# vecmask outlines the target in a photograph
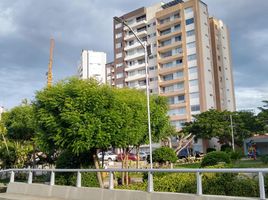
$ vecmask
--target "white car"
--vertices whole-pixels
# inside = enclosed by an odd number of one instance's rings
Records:
[[[115,161],[117,159],[117,155],[111,152],[104,152],[104,160],[107,161],[107,160],[110,161]],[[101,161],[102,159],[102,152],[101,152],[97,154],[99,160]]]

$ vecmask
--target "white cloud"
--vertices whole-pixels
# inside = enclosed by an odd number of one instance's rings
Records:
[[[8,8],[4,9],[0,7],[0,25],[1,23],[0,34],[1,36],[5,36],[15,32],[16,31],[16,27],[13,20],[13,10],[10,8]]]
[[[254,109],[255,111],[259,110],[256,108],[259,107],[263,105],[262,102],[264,100],[268,100],[268,88],[264,86],[258,88],[242,87],[238,87],[235,89],[236,101],[237,106],[237,110],[252,109]]]

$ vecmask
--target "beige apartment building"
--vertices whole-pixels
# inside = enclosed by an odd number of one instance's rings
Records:
[[[180,130],[184,123],[191,120],[193,115],[211,109],[228,110],[235,111],[235,98],[234,93],[228,29],[221,21],[214,18],[209,18],[208,9],[207,5],[199,0],[175,0],[168,3],[159,3],[147,8],[143,7],[128,13],[120,17],[128,23],[142,41],[145,41],[151,45],[151,54],[149,57],[148,64],[150,83],[150,92],[162,95],[168,97],[169,109],[168,114],[173,125]],[[142,89],[146,89],[146,82],[144,50],[138,42],[131,31],[121,23],[114,20],[114,62],[112,66],[108,64],[109,72],[107,75],[112,85],[118,87],[128,87]]]

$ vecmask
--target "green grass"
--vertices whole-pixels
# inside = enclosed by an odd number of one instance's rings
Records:
[[[232,164],[232,168],[268,168],[268,164],[264,164],[263,162],[258,159],[256,160],[240,160]]]

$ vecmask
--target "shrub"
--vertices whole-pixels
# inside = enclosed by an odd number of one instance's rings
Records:
[[[221,151],[229,152],[232,151],[232,147],[228,144],[224,144],[222,145],[221,146]]]
[[[212,152],[217,150],[214,148],[207,148],[207,153]]]
[[[233,151],[231,152],[230,153],[230,157],[232,161],[236,161],[242,158],[243,156],[243,152],[239,149],[234,152]]]
[[[177,157],[176,154],[173,149],[172,149],[168,147],[162,147],[160,148],[159,148],[153,151],[153,155],[152,153],[153,158],[153,162],[157,162],[161,164],[163,164],[167,162],[171,163],[175,163],[177,161]]]
[[[263,155],[262,157],[261,155],[261,160],[264,164],[268,164],[268,155]]]
[[[210,166],[212,166],[218,164],[220,162],[230,163],[230,158],[228,154],[224,152],[218,151],[215,151],[208,153],[204,158],[201,163],[201,167]]]

